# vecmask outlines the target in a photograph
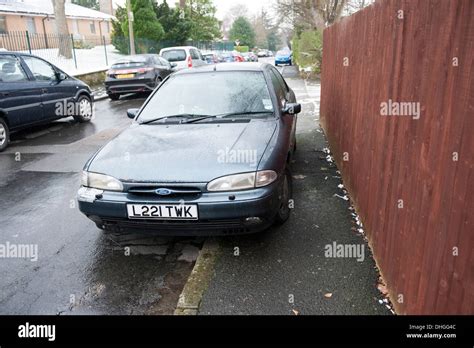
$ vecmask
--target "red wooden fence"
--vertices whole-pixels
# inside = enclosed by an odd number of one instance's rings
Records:
[[[324,33],[322,76],[321,121],[347,188],[361,217],[377,262],[386,281],[392,301],[398,313],[423,314],[474,314],[474,9],[474,0],[379,0],[374,4],[326,29]]]

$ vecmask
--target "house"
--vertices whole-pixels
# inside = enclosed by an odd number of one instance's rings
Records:
[[[0,46],[10,50],[14,50],[25,49],[25,39],[17,40],[15,37],[23,36],[27,31],[31,41],[33,42],[36,48],[48,48],[55,43],[53,39],[56,34],[53,5],[51,0],[0,0]],[[101,7],[109,13],[101,12],[71,3],[71,0],[66,0],[65,9],[69,32],[73,36],[75,40],[82,40],[99,43],[105,38],[105,42],[109,43],[112,29],[112,21],[115,17],[110,14],[112,9],[111,0],[104,0],[100,1]]]

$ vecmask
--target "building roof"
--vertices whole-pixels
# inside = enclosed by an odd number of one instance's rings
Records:
[[[54,12],[52,2],[51,0],[0,0],[0,13],[26,14],[33,15],[48,15],[54,18]],[[115,18],[115,17],[105,13],[67,2],[65,4],[65,12],[67,17],[72,18],[102,19],[111,20]]]

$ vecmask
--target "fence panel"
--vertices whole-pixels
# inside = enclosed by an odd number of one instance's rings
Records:
[[[447,1],[441,0],[378,0],[375,4],[325,29],[322,71],[321,121],[344,180],[364,225],[369,241],[398,313],[423,314],[474,314],[474,308],[474,120],[474,0]]]

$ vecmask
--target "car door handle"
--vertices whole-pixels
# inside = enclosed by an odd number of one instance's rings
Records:
[[[41,93],[45,94],[48,93],[48,89],[46,88],[42,88],[41,91]]]
[[[3,92],[2,91],[1,96],[5,96],[4,97],[11,95],[10,94],[9,92]]]

